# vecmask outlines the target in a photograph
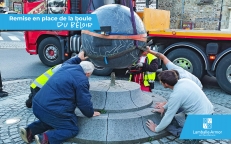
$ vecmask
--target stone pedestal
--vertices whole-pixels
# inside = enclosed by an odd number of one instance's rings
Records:
[[[151,119],[157,124],[160,122],[161,118],[159,113],[151,113],[153,101],[152,93],[145,93],[140,90],[140,85],[136,83],[120,80],[115,81],[114,85],[108,80],[102,80],[97,82],[92,82],[90,85],[90,91],[92,95],[92,100],[94,109],[99,110],[104,113],[99,116],[91,118],[84,117],[76,108],[76,113],[78,117],[79,133],[76,137],[70,140],[77,143],[90,144],[101,144],[105,143],[109,144],[114,143],[123,144],[130,144],[146,142],[150,141],[150,138],[154,139],[158,139],[164,136],[166,136],[167,132],[163,131],[160,133],[156,133],[152,132],[146,127],[146,123],[147,119]]]

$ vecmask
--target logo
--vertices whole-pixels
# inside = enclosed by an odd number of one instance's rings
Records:
[[[203,128],[206,129],[212,129],[212,118],[203,118]]]
[[[222,134],[222,131],[216,130],[212,130],[212,122],[213,122],[212,118],[203,118],[203,129],[201,129],[201,127],[198,129],[197,130],[193,130],[193,134],[201,137],[203,136],[203,137],[207,136],[211,137],[212,136],[214,137],[218,135]]]
[[[227,115],[188,115],[188,116],[183,127],[180,137],[180,139],[231,139],[231,134],[230,136],[231,130],[231,122],[230,124],[231,119],[231,115],[229,114]]]

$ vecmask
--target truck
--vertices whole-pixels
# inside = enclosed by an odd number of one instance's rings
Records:
[[[200,79],[205,75],[208,75],[216,78],[219,85],[225,92],[231,94],[231,32],[227,31],[209,30],[193,30],[171,29],[169,28],[170,18],[170,12],[156,9],[145,8],[143,12],[137,12],[137,13],[143,21],[147,31],[148,36],[153,42],[151,49],[161,52],[165,55],[175,64],[182,67],[196,76]],[[62,62],[68,59],[73,55],[77,54],[81,49],[81,31],[44,31],[25,31],[26,51],[32,55],[39,55],[40,60],[47,66],[53,66]],[[34,0],[23,0],[24,10],[24,14],[35,14],[39,13],[54,14],[68,14],[72,13],[79,14],[88,12],[90,6],[96,9],[105,4],[105,1],[99,0],[95,1],[91,0],[42,0],[38,1]],[[100,75],[107,75],[111,73],[113,69],[102,67],[95,65],[96,69],[93,74]],[[146,7],[152,2],[150,0],[146,0]],[[160,62],[160,68],[165,69],[167,68]],[[109,3],[118,3],[121,1],[115,1],[109,0]],[[154,21],[158,23],[153,23]]]
[[[173,63],[177,65],[182,67],[193,74],[200,79],[205,75],[208,75],[212,77],[216,77],[217,82],[222,89],[227,93],[231,94],[231,32],[217,31],[195,30],[179,30],[169,29],[171,30],[158,31],[154,30],[149,31],[149,36],[152,37],[155,44],[155,50],[160,52],[167,56]],[[165,66],[161,66],[165,69]]]

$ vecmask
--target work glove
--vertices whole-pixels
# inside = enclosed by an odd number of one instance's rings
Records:
[[[136,66],[141,67],[143,67],[143,63],[140,62],[136,64]]]

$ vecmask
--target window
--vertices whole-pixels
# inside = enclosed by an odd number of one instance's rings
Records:
[[[197,0],[197,3],[198,5],[211,4],[213,3],[213,0]]]

